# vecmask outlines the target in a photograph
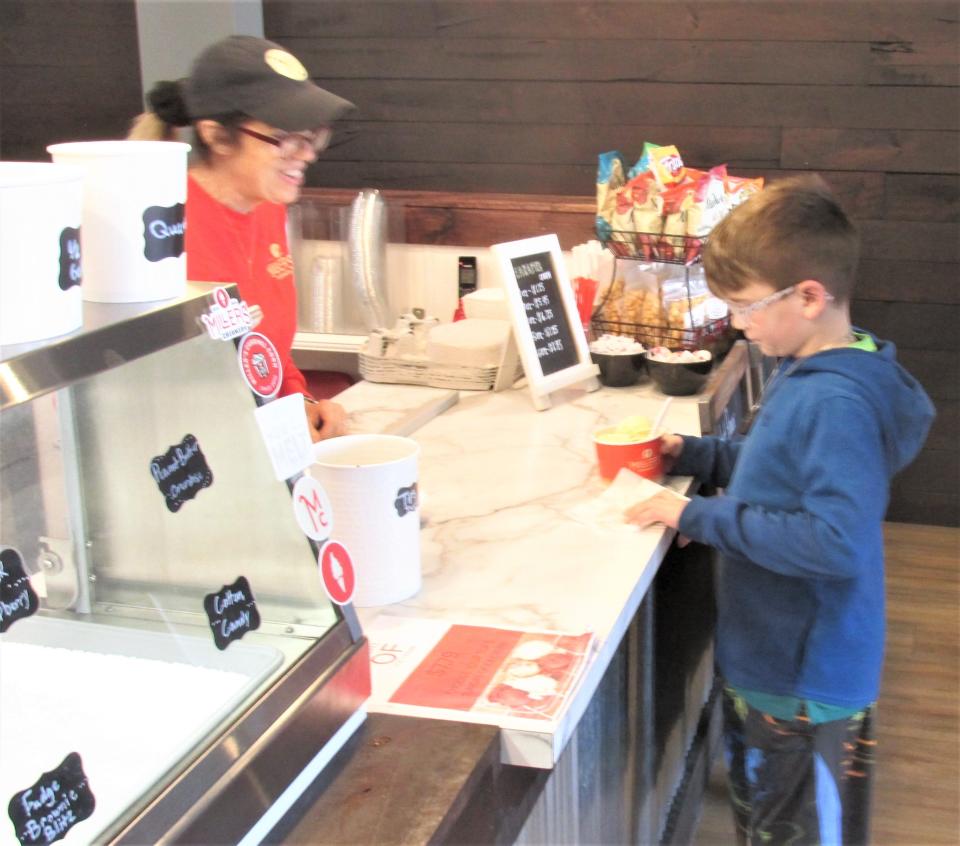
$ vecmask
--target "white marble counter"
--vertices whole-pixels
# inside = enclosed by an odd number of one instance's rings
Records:
[[[553,395],[553,408],[537,413],[525,386],[500,393],[461,393],[459,402],[412,433],[421,448],[420,489],[424,527],[421,534],[423,585],[417,596],[399,604],[357,610],[369,638],[375,643],[379,624],[398,617],[439,620],[455,623],[568,632],[594,631],[597,647],[579,686],[557,721],[540,731],[503,727],[502,756],[506,763],[551,768],[585,710],[672,540],[673,530],[604,527],[577,519],[573,512],[601,494],[606,486],[597,473],[591,431],[638,413],[654,418],[664,398],[648,385],[622,389],[602,389],[593,393],[571,388]],[[372,418],[358,407],[378,400],[381,408],[404,409],[422,405],[423,396],[395,386],[361,383],[339,397],[369,432]],[[670,431],[699,434],[697,397],[674,399],[664,425]],[[377,668],[374,664],[374,694],[368,705],[370,711],[402,711],[377,696]],[[669,485],[682,493],[689,484],[689,479],[675,478]],[[476,720],[445,710],[444,718]]]

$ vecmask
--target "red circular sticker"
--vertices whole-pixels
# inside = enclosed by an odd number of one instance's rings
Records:
[[[250,332],[243,336],[239,343],[238,358],[244,378],[251,390],[262,397],[272,397],[278,392],[282,377],[282,366],[276,349],[268,338],[258,332]]]
[[[344,546],[336,541],[329,541],[322,547],[319,557],[319,564],[322,583],[327,594],[332,601],[339,605],[343,605],[351,601],[355,587],[355,572],[352,560]]]

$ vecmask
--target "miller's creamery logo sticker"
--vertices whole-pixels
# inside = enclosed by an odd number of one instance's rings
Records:
[[[271,243],[269,247],[270,254],[274,259],[267,264],[267,271],[272,277],[277,279],[292,276],[294,267],[292,258],[289,254],[283,254],[281,247],[278,243]]]
[[[308,74],[305,68],[298,59],[291,54],[283,50],[272,48],[266,51],[264,55],[265,61],[272,70],[281,75],[294,80],[300,81],[308,79]]]

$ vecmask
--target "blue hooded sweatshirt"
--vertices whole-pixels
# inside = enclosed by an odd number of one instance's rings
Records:
[[[882,524],[888,503],[890,479],[917,456],[935,414],[932,404],[918,382],[897,363],[894,344],[877,340],[877,352],[848,348],[828,350],[803,359],[785,359],[770,384],[747,438],[735,443],[713,437],[685,438],[683,452],[673,471],[725,489],[721,496],[692,498],[682,514],[678,529],[683,535],[716,548],[721,555],[717,584],[717,662],[726,681],[740,688],[855,709],[876,700],[879,692],[885,635],[884,576]]]

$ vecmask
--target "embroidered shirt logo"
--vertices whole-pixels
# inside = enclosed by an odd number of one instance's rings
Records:
[[[292,258],[289,253],[284,254],[278,243],[271,243],[269,247],[270,255],[274,258],[268,264],[266,269],[270,276],[277,279],[292,276],[294,267]]]

